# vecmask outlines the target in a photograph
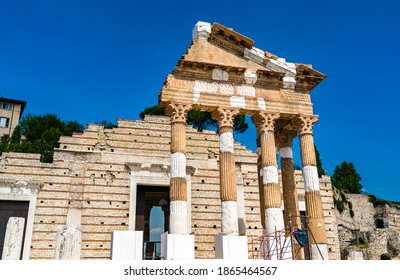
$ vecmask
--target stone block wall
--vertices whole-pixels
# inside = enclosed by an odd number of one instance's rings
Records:
[[[354,251],[358,252],[362,252],[364,259],[379,260],[384,255],[394,259],[399,259],[400,255],[400,233],[399,231],[400,225],[399,221],[400,209],[386,205],[374,207],[373,203],[369,202],[369,196],[362,194],[345,194],[348,201],[352,203],[352,207],[354,212],[354,217],[351,216],[347,205],[341,214],[335,209],[338,222],[338,226],[341,254],[341,258],[345,259],[349,258],[350,253]],[[336,197],[340,194],[336,191]],[[378,219],[382,221],[377,222]]]
[[[0,159],[0,179],[38,180],[43,184],[38,194],[33,228],[30,259],[54,259],[55,253],[57,228],[66,224],[68,209],[73,207],[81,209],[82,242],[81,247],[81,259],[110,259],[111,232],[115,230],[129,230],[129,214],[131,178],[128,163],[138,159],[149,160],[156,164],[160,162],[169,162],[170,154],[170,122],[168,117],[146,116],[145,121],[118,120],[118,128],[105,129],[100,125],[91,125],[82,133],[60,138],[60,148],[55,151],[54,163],[40,163],[38,155],[11,153],[4,153]],[[214,236],[220,233],[221,204],[219,190],[219,136],[213,131],[199,131],[187,126],[187,165],[195,167],[197,172],[191,177],[191,208],[192,214],[191,227],[195,237],[195,258],[214,258]],[[235,143],[235,153],[238,176],[244,187],[244,201],[246,234],[248,238],[251,258],[256,248],[251,243],[262,234],[257,165],[257,156],[239,143]],[[320,179],[330,258],[339,259],[339,244],[333,202],[333,196],[329,176]],[[295,171],[300,203],[304,203],[304,181],[300,171]]]

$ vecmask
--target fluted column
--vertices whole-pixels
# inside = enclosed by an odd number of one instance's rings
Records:
[[[170,103],[166,109],[166,113],[171,117],[171,153],[170,176],[170,220],[169,233],[174,234],[188,234],[187,214],[187,193],[186,170],[186,121],[187,113],[190,109],[191,105],[175,103]]]
[[[280,131],[275,135],[278,148],[280,153],[281,163],[282,181],[284,210],[284,216],[285,228],[292,231],[294,230],[301,229],[300,212],[299,213],[298,194],[296,188],[294,165],[293,158],[292,141],[296,136],[296,131],[284,129]],[[295,243],[294,250],[294,259],[304,259],[304,251],[298,243]]]
[[[259,192],[264,196],[260,199],[263,203],[262,208],[265,214],[265,223],[264,234],[270,234],[276,231],[284,230],[284,224],[283,213],[281,208],[282,204],[281,192],[279,184],[277,164],[276,153],[276,149],[274,131],[275,120],[279,118],[279,114],[262,111],[252,117],[254,123],[255,123],[260,143],[261,159],[260,176],[262,179],[263,187],[263,191]]]
[[[300,115],[292,121],[292,126],[296,127],[299,135],[300,143],[302,165],[305,187],[306,213],[308,217],[308,228],[311,233],[310,240],[312,243],[311,247],[312,251],[312,259],[321,259],[328,260],[328,253],[326,231],[322,205],[316,161],[315,149],[313,137],[313,124],[318,121],[318,116],[313,115],[309,116]]]
[[[221,209],[221,233],[224,235],[239,235],[238,223],[237,202],[237,191],[236,172],[234,151],[233,126],[234,116],[239,113],[239,109],[224,108],[218,107],[212,114],[212,118],[218,121],[220,140],[220,187]]]

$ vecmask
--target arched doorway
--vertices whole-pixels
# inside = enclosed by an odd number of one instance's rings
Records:
[[[378,219],[375,220],[375,227],[378,228],[384,228],[384,223],[383,219],[378,218]]]

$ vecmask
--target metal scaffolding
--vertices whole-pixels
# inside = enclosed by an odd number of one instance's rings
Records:
[[[289,260],[298,259],[297,255],[302,257],[299,259],[314,259],[312,255],[316,253],[320,255],[321,259],[323,259],[322,253],[318,245],[315,240],[314,235],[308,227],[308,216],[299,216],[304,218],[305,223],[301,225],[302,230],[298,229],[296,231],[301,231],[305,232],[307,237],[305,244],[299,244],[295,237],[295,229],[292,227],[291,216],[289,223],[289,230],[277,230],[269,234],[265,234],[259,237],[255,238],[251,241],[252,248],[251,250],[253,259],[276,260]],[[314,244],[318,251],[313,251],[310,244]]]
[[[253,258],[257,259],[272,260],[288,260],[293,259],[293,239],[292,235],[288,232],[283,230],[279,230],[269,234],[265,234],[253,240],[252,245]]]

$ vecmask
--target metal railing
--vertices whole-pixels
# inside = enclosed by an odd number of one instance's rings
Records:
[[[144,251],[143,256],[143,260],[160,260],[161,258],[161,242],[159,241],[144,241],[144,245],[143,250]]]

